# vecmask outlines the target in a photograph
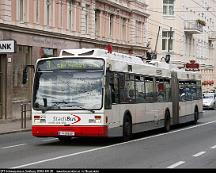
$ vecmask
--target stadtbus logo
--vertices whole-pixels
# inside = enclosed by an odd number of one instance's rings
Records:
[[[71,114],[73,115],[68,116],[70,115],[66,116],[57,116],[59,117],[55,116],[53,117],[53,121],[57,123],[63,123],[64,124],[65,123],[70,124],[74,124],[80,121],[81,119],[79,116],[75,115]]]

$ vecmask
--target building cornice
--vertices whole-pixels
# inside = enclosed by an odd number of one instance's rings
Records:
[[[150,15],[150,14],[143,12],[142,12],[138,10],[131,10],[132,13],[137,14],[142,16],[149,17]]]
[[[106,0],[98,0],[98,2],[101,2],[112,6],[117,8],[128,12],[131,13],[137,14],[142,16],[149,17],[150,15],[150,14],[140,11],[136,9],[132,9],[128,7],[126,7],[114,2]],[[143,3],[143,5],[147,6],[147,5]],[[139,3],[141,3],[140,1]]]
[[[97,39],[83,37],[70,35],[66,34],[59,33],[46,31],[42,30],[34,29],[18,26],[6,24],[0,23],[0,30],[2,30],[14,32],[28,34],[36,35],[41,36],[54,38],[58,39],[62,39],[71,41],[75,41],[88,43],[100,45],[107,45],[108,43],[113,45],[115,47],[131,49],[138,50],[148,50],[148,48],[147,47],[130,44],[125,44],[113,43],[106,41],[100,40],[96,38]],[[6,39],[12,39],[10,38],[3,38]]]

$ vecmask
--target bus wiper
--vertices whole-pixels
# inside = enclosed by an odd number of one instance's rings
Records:
[[[44,113],[49,110],[56,110],[61,108],[59,107],[53,106],[49,106],[47,107],[42,107],[42,113]]]
[[[47,106],[47,98],[43,98],[44,106],[42,108],[42,113],[46,113],[45,112],[54,108],[57,108],[54,106]],[[56,104],[56,106],[57,106],[57,105]]]
[[[92,109],[87,109],[81,106],[75,105],[78,107],[84,110],[87,110],[91,112],[91,113],[95,113],[96,112]]]
[[[63,100],[64,101],[56,101],[51,103],[55,103],[56,105],[63,104],[68,104],[68,102],[67,102]]]
[[[89,112],[95,113],[95,111],[91,109],[87,109],[81,106],[77,105],[70,105],[71,107],[75,107],[73,106],[77,107],[82,108],[80,109],[91,111]],[[74,103],[78,103],[76,102],[67,102],[63,100],[64,101],[53,102],[51,102],[59,105],[60,104],[65,104]]]
[[[42,109],[42,113],[44,113],[48,110],[47,103],[47,98],[43,98],[44,105]]]

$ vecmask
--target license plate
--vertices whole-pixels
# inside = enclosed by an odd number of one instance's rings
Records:
[[[63,136],[75,136],[75,132],[68,132],[64,131],[60,131],[59,130],[58,135]]]

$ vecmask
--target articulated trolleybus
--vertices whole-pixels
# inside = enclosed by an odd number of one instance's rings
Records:
[[[141,58],[100,49],[66,49],[61,51],[59,57],[52,57],[38,60],[36,65],[33,88],[32,109],[32,135],[38,137],[57,137],[62,141],[66,141],[73,137],[122,137],[125,141],[130,139],[133,133],[141,132],[158,128],[162,128],[166,131],[169,131],[172,125],[188,122],[197,122],[202,112],[202,101],[201,78],[200,73],[183,69],[179,69],[172,65],[165,62],[153,60],[149,62],[144,62]]]

